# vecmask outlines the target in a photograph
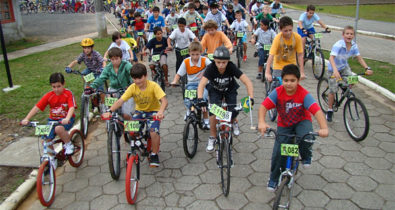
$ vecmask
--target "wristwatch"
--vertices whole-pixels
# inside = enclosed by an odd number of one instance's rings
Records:
[[[366,70],[371,70],[371,68],[369,66],[364,69]]]

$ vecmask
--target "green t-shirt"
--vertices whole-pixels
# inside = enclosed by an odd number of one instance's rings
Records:
[[[110,84],[109,86],[114,89],[126,89],[133,82],[130,73],[132,66],[129,62],[123,61],[122,60],[118,70],[118,73],[115,73],[112,63],[108,64],[103,70],[100,76],[96,79],[89,86],[95,89],[101,86],[106,80],[110,80]]]
[[[267,20],[272,21],[273,19],[273,18],[269,13],[265,15],[267,16],[265,18],[263,12],[262,12],[260,13],[256,16],[256,20],[259,21],[263,19],[264,18],[269,19]]]

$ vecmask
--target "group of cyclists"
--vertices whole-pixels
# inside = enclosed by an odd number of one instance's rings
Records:
[[[82,40],[81,44],[83,51],[76,60],[66,67],[66,72],[70,72],[74,65],[84,62],[87,67],[83,74],[93,73],[96,79],[84,90],[85,94],[92,94],[96,89],[103,88],[104,81],[109,80],[109,89],[125,89],[124,95],[102,114],[105,119],[121,107],[125,119],[139,119],[156,115],[159,120],[164,118],[168,103],[165,91],[156,83],[149,80],[146,66],[143,60],[137,58],[139,54],[159,55],[158,59],[163,70],[167,86],[176,85],[182,77],[187,77],[186,90],[197,90],[196,102],[204,112],[203,128],[210,131],[206,151],[212,153],[216,139],[216,117],[207,109],[209,104],[220,104],[223,100],[229,105],[228,110],[232,112],[233,132],[235,136],[240,134],[235,108],[237,101],[238,78],[246,87],[250,106],[254,106],[254,93],[253,82],[231,60],[231,56],[234,51],[235,41],[228,39],[238,32],[243,32],[241,38],[245,52],[243,60],[247,61],[247,33],[252,32],[251,43],[256,45],[257,50],[256,54],[259,58],[257,79],[265,77],[268,82],[280,77],[282,85],[276,88],[260,105],[258,117],[258,129],[263,134],[269,126],[265,120],[266,111],[276,108],[278,112],[278,131],[302,136],[313,130],[310,113],[314,115],[320,127],[318,134],[322,137],[328,137],[327,121],[332,122],[332,113],[329,109],[326,117],[310,93],[298,83],[305,78],[303,50],[306,36],[311,36],[315,31],[312,23],[317,22],[327,31],[331,31],[315,13],[315,8],[312,4],[300,15],[297,32],[293,32],[293,20],[286,16],[279,18],[278,14],[286,12],[279,0],[272,3],[262,0],[253,0],[247,8],[244,1],[235,0],[231,2],[215,1],[202,2],[195,0],[187,2],[183,0],[170,1],[164,0],[164,8],[161,12],[154,0],[141,2],[118,1],[116,10],[121,20],[122,27],[121,32],[116,32],[111,36],[113,41],[103,57],[94,49],[94,41],[89,38]],[[55,129],[55,133],[63,139],[74,119],[74,110],[73,97],[64,86],[64,77],[59,73],[55,73],[50,80],[53,91],[43,97],[22,122],[26,125],[32,116],[49,104],[51,109],[50,120],[62,120],[60,127],[65,129]],[[337,79],[350,75],[347,60],[350,56],[356,56],[369,75],[373,73],[363,60],[353,39],[355,31],[352,27],[346,27],[343,32],[343,38],[335,44],[331,52],[328,76],[331,80],[331,92],[335,92]],[[270,178],[267,190],[274,191],[278,184],[278,178],[283,162],[280,155],[280,144],[289,141],[285,137],[274,144]],[[151,167],[159,167],[160,121],[149,123],[153,146],[149,159]],[[170,84],[168,77],[167,54],[175,48],[176,60],[176,74]],[[303,166],[307,167],[311,165],[312,143],[306,143],[300,147]],[[73,153],[72,145],[66,144],[66,153]],[[135,49],[142,38],[144,42],[143,49]],[[148,65],[153,71],[153,62]],[[264,45],[271,45],[270,49],[266,49]],[[185,98],[187,108],[190,104]],[[135,107],[134,113],[130,107]],[[247,16],[251,18],[249,24]]]

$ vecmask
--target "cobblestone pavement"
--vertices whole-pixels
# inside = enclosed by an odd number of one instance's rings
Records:
[[[209,132],[198,131],[200,140],[196,156],[192,160],[185,157],[182,146],[183,118],[185,111],[182,101],[180,88],[168,88],[166,92],[169,100],[169,105],[161,125],[160,167],[155,169],[149,168],[146,159],[142,164],[137,202],[134,206],[127,203],[125,195],[125,159],[128,145],[122,141],[123,157],[121,178],[117,181],[112,179],[108,170],[105,123],[101,122],[96,130],[90,132],[91,139],[86,151],[84,161],[80,168],[72,168],[68,163],[57,170],[56,197],[51,209],[200,209],[270,209],[274,194],[265,190],[269,173],[273,139],[261,139],[255,131],[250,130],[250,120],[247,114],[240,113],[239,118],[242,134],[234,139],[233,152],[235,166],[231,171],[231,184],[229,197],[224,197],[220,187],[220,175],[213,153],[205,153],[205,147]],[[341,109],[335,115],[334,122],[330,124],[330,138],[322,139],[314,145],[313,162],[311,169],[301,169],[296,182],[292,209],[362,209],[395,209],[395,166],[395,131],[394,104],[361,85],[357,85],[355,91],[358,97],[363,100],[368,109],[371,127],[368,138],[358,144],[347,135],[343,122]],[[264,84],[255,79],[258,59],[250,57],[247,62],[242,64],[242,69],[254,83],[254,88],[256,103],[253,112],[255,124],[259,103],[263,98]],[[23,209],[42,209],[34,190],[21,207]],[[316,98],[316,89],[317,81],[312,77],[311,69],[307,68],[308,80],[301,82]],[[169,56],[171,79],[174,74],[174,55]],[[239,98],[246,96],[246,91],[243,85],[239,90]],[[252,49],[250,45],[248,54],[252,56]]]

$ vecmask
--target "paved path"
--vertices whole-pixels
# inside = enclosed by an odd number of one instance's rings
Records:
[[[265,189],[269,173],[273,139],[261,140],[255,131],[250,131],[249,118],[246,114],[240,114],[241,135],[234,139],[233,149],[235,166],[231,171],[231,185],[229,197],[224,197],[221,191],[219,170],[216,165],[214,154],[205,152],[205,147],[209,132],[198,131],[200,140],[197,155],[191,160],[185,157],[182,147],[182,139],[184,108],[179,87],[166,90],[169,101],[169,106],[165,114],[166,118],[161,124],[160,168],[150,169],[146,161],[142,163],[137,205],[128,205],[125,196],[125,154],[129,146],[122,141],[122,172],[119,181],[112,180],[108,170],[107,157],[105,124],[101,122],[96,130],[91,131],[84,162],[80,168],[76,169],[67,164],[57,170],[56,198],[51,208],[56,209],[198,209],[269,209],[274,195]],[[395,165],[395,125],[393,103],[379,96],[363,86],[358,85],[355,89],[356,94],[363,100],[369,111],[371,128],[368,138],[360,143],[354,142],[346,133],[341,115],[342,111],[335,113],[335,122],[330,124],[330,138],[320,139],[320,144],[315,144],[312,168],[307,170],[301,169],[296,182],[293,209],[321,208],[334,209],[395,209],[395,203]],[[249,58],[248,62],[242,65],[242,69],[254,82],[256,104],[253,116],[257,116],[259,102],[263,100],[263,84],[255,79],[257,58]],[[22,204],[21,209],[42,209],[34,190],[27,200]],[[313,78],[311,70],[306,70],[310,79],[301,83],[316,96],[316,82]],[[170,74],[174,76],[174,57],[172,54],[169,58]],[[243,86],[239,91],[239,98],[247,95]],[[249,55],[253,52],[250,46]]]

